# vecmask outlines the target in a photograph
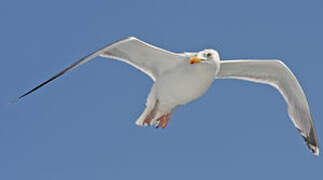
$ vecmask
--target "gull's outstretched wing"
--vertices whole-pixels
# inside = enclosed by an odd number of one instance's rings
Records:
[[[79,60],[70,66],[66,68],[62,71],[52,77],[48,80],[42,83],[16,99],[18,100],[27,95],[33,92],[51,81],[68,72],[88,61],[89,61],[98,56],[117,59],[125,62],[134,66],[147,74],[154,80],[163,72],[170,68],[175,67],[180,60],[186,58],[184,55],[173,53],[159,48],[151,45],[140,40],[134,37],[129,37],[120,40],[108,45],[89,55]]]
[[[303,91],[295,76],[286,65],[282,62],[278,60],[224,60],[226,61],[221,61],[220,70],[216,78],[229,78],[238,79],[268,84],[278,89],[284,98],[288,105],[288,113],[292,121],[303,137],[306,142],[308,147],[315,155],[319,155],[319,147],[316,133],[315,129],[310,112],[307,100]]]

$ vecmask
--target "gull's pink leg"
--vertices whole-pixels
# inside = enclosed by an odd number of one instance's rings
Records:
[[[151,125],[151,122],[154,117],[155,117],[159,101],[157,100],[159,99],[157,99],[153,108],[150,112],[146,117],[143,123],[143,125]]]
[[[168,122],[170,119],[175,110],[179,105],[175,106],[171,111],[172,112],[163,115],[158,119],[159,123],[158,122],[157,128],[161,127],[163,128],[167,127],[168,123]]]
[[[145,125],[150,125],[152,118],[151,113],[147,115],[143,123]]]
[[[168,122],[170,118],[169,114],[165,114],[163,115],[158,119],[159,123],[158,122],[157,128],[161,127],[164,128],[168,125]]]

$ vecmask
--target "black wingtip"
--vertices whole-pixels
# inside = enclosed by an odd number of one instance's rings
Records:
[[[319,148],[318,144],[312,143],[310,143],[311,139],[309,138],[307,138],[303,137],[306,142],[307,146],[312,153],[317,156],[319,156]]]
[[[36,90],[42,86],[44,85],[39,85],[41,86],[36,86],[38,87],[34,88],[26,93],[16,98],[9,102],[9,104],[13,104],[17,103],[20,99],[26,96]]]
[[[309,149],[314,155],[319,156],[319,147],[317,138],[316,133],[314,127],[311,127],[310,132],[308,136],[305,136],[300,129],[298,129],[300,132],[303,138],[306,143],[306,144]]]
[[[314,127],[311,128],[311,129],[308,137],[304,137],[304,139],[306,142],[308,147],[312,152],[314,155],[318,156],[319,154],[319,147],[317,138],[316,133]]]

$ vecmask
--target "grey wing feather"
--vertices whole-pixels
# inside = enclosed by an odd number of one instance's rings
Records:
[[[184,55],[171,52],[165,50],[151,45],[140,40],[132,37],[127,39],[127,40],[114,45],[111,45],[108,50],[104,51],[100,56],[109,58],[113,58],[118,59],[132,65],[137,68],[146,73],[154,80],[161,74],[166,70],[176,66],[180,61],[185,59],[187,57]]]
[[[315,155],[319,155],[319,147],[316,133],[312,118],[310,112],[309,106],[305,95],[299,83],[294,75],[290,70],[284,63],[279,60],[224,60],[226,61],[221,61],[220,70],[216,78],[221,78],[219,79],[228,78],[238,79],[268,84],[276,88],[280,92],[287,103],[288,107],[288,113],[292,121],[303,137],[306,142],[308,147]]]
[[[22,95],[18,97],[15,101],[20,99],[35,91],[41,87],[54,80],[64,74],[91,60],[96,57],[99,56],[117,59],[125,62],[136,67],[137,68],[146,73],[154,80],[163,72],[170,68],[176,66],[185,56],[167,51],[144,42],[134,37],[128,37],[117,41],[104,47],[89,55],[79,60],[44,82]]]

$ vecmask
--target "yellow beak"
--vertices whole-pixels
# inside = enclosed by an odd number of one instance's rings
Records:
[[[203,61],[203,59],[201,59],[196,56],[192,56],[191,58],[190,56],[189,62],[190,60],[190,64],[199,63]]]

